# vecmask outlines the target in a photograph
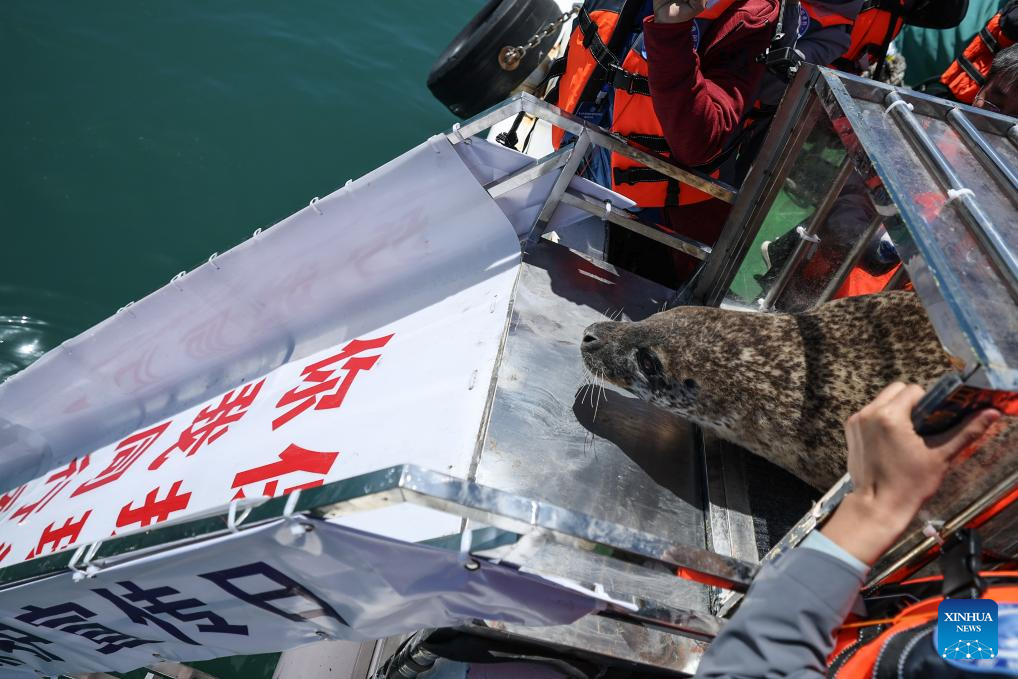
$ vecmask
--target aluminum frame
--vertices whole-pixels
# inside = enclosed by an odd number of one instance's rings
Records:
[[[557,170],[561,170],[525,241],[527,249],[534,246],[546,231],[559,204],[563,203],[579,209],[698,259],[705,260],[712,253],[712,248],[696,240],[668,232],[623,209],[599,203],[568,190],[569,183],[592,147],[597,146],[633,159],[671,178],[699,189],[725,202],[734,202],[738,193],[733,187],[697,171],[682,168],[660,155],[641,149],[623,138],[591,124],[527,93],[520,93],[465,122],[454,126],[447,136],[452,144],[469,143],[472,137],[513,116],[523,113],[545,121],[575,135],[575,141],[504,177],[488,183],[484,188],[494,199]]]
[[[836,201],[853,171],[851,160],[847,156],[842,162],[837,172],[832,186],[817,206],[813,213],[787,261],[782,268],[777,279],[773,283],[766,293],[761,306],[762,310],[767,311],[773,309],[777,300],[790,283],[795,272],[805,257],[809,239],[814,237],[827,218]]]
[[[712,248],[700,242],[678,234],[669,233],[637,218],[627,211],[612,207],[609,200],[604,205],[585,195],[567,190],[561,195],[560,200],[562,204],[583,210],[591,215],[620,226],[650,239],[700,260],[706,260],[712,252]]]
[[[1010,249],[990,217],[977,200],[974,193],[966,188],[948,160],[935,144],[914,115],[911,106],[898,92],[891,91],[886,94],[884,101],[888,104],[887,112],[898,124],[915,150],[927,165],[948,194],[948,199],[961,207],[960,211],[983,251],[998,270],[1010,293],[1018,301],[1018,257]],[[990,147],[969,122],[968,127],[961,125],[962,130],[971,130],[969,139],[977,148]],[[956,107],[947,112],[949,117],[952,112],[965,121],[964,114]],[[996,169],[1003,174],[1008,169],[999,167]],[[1016,202],[1016,195],[1011,195],[1012,202]],[[1012,185],[1012,194],[1016,193],[1015,186]],[[916,230],[910,230],[914,239]],[[957,197],[952,196],[953,191]]]
[[[985,201],[991,194],[1008,196],[1013,208],[1014,189],[992,181],[984,185],[978,201],[963,185],[957,174],[915,120],[916,115],[948,124],[950,110],[962,112],[977,128],[1013,139],[1018,138],[1012,118],[952,103],[923,94],[824,69],[817,83],[817,95],[831,120],[845,118],[852,124],[841,134],[861,174],[879,183],[879,187],[870,191],[878,208],[896,206],[899,217],[890,221],[889,232],[943,342],[971,367],[981,365],[989,369],[979,375],[986,380],[973,386],[1009,390],[1018,389],[1018,368],[1008,365],[998,339],[988,333],[982,318],[976,313],[977,299],[964,287],[954,265],[957,257],[948,256],[927,224],[922,210],[907,189],[910,184],[887,141],[876,136],[876,131],[864,124],[862,108],[878,106],[895,125],[944,199],[944,210],[951,209],[962,219],[966,232],[979,246],[969,267],[981,267],[983,261],[996,266],[998,273],[991,283],[1010,294],[1011,313],[1018,313],[1013,276],[1016,258],[985,211]]]
[[[237,522],[235,504],[213,515],[197,519],[170,521],[145,532],[113,538],[0,569],[0,590],[69,570],[80,570],[79,564],[98,569],[213,538],[301,513],[327,520],[406,503],[452,513],[472,521],[517,534],[539,533],[542,540],[589,552],[606,552],[652,575],[680,573],[682,577],[720,583],[740,591],[747,589],[756,570],[753,564],[715,554],[707,550],[669,542],[640,531],[417,466],[405,464],[296,492],[292,495],[247,503],[250,512]],[[637,593],[627,592],[623,594],[637,597],[637,611],[610,606],[603,614],[607,617],[699,640],[708,640],[717,635],[724,621],[703,611],[679,608],[640,598]]]
[[[733,203],[739,192],[730,185],[712,178],[701,172],[680,167],[662,156],[639,148],[625,139],[562,110],[528,93],[519,93],[461,124],[457,123],[447,135],[451,144],[469,143],[469,138],[481,133],[500,122],[521,113],[547,122],[579,137],[585,133],[592,144],[637,161],[646,166],[676,180],[694,187],[727,203]]]
[[[970,148],[987,170],[1000,182],[1011,189],[1011,199],[1018,207],[1018,176],[1015,171],[988,142],[985,138],[971,122],[960,108],[955,107],[947,112],[947,121],[966,142]],[[1015,144],[1015,139],[1011,136],[1011,141]]]
[[[822,110],[816,99],[808,95],[819,76],[815,68],[807,67],[799,70],[777,109],[768,134],[742,187],[709,258],[693,283],[688,298],[691,304],[717,306],[721,304],[759,231],[771,205],[792,167],[793,161],[822,115]]]
[[[302,491],[292,511],[329,519],[403,503],[408,503],[456,514],[470,520],[522,535],[536,529],[560,543],[588,550],[605,548],[651,570],[682,570],[692,577],[722,583],[736,590],[747,589],[755,571],[753,564],[687,545],[676,545],[642,532],[543,502],[526,498],[407,463]],[[125,557],[151,553],[153,548],[168,549],[197,540],[212,538],[229,532],[228,507],[212,516],[178,522],[170,521],[142,533],[117,537],[80,547],[74,552],[67,551],[0,568],[0,588],[63,571],[80,560],[82,551],[92,551],[91,564],[101,567]],[[278,497],[253,505],[244,525],[249,526],[284,517],[287,497]]]
[[[540,159],[536,163],[524,167],[506,176],[491,182],[483,187],[492,198],[498,198],[513,190],[536,180],[564,166],[572,155],[573,147],[569,146],[558,150]]]
[[[591,140],[589,135],[585,130],[580,132],[572,146],[567,159],[554,183],[550,192],[541,208],[529,233],[526,240],[526,247],[533,247],[544,234],[565,192],[580,166],[591,146]]]

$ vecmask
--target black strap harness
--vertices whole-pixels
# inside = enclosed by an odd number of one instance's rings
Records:
[[[969,59],[962,54],[958,56],[957,61],[959,65],[965,72],[979,87],[983,87],[986,83],[986,79]]]
[[[992,54],[996,54],[1000,48],[999,42],[997,40],[988,30],[987,26],[985,26],[979,31],[979,35]]]
[[[618,59],[603,41],[598,33],[598,25],[593,20],[585,8],[581,10],[577,18],[577,24],[584,37],[583,42],[584,47],[588,49],[595,60],[604,72],[606,80],[614,87],[632,93],[650,96],[649,80],[645,77],[625,70],[621,67]]]

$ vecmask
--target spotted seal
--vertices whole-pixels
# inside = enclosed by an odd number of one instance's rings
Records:
[[[677,414],[777,464],[816,488],[828,489],[845,471],[844,420],[871,400],[887,384],[896,380],[927,385],[953,367],[914,292],[888,292],[833,301],[802,314],[741,312],[710,307],[678,307],[637,322],[600,322],[586,327],[580,349],[586,366],[594,375]]]

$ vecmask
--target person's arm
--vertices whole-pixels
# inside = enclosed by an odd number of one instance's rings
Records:
[[[737,679],[786,677],[797,679],[819,679],[826,676],[826,658],[833,647],[832,632],[848,615],[865,577],[841,559],[815,549],[797,548],[762,568],[736,614],[724,627],[702,658],[696,675],[697,679]]]
[[[706,0],[679,2],[655,0],[655,15],[644,22],[644,36],[648,65],[648,76],[653,105],[673,157],[678,163],[690,166],[701,165],[715,157],[738,126],[751,103],[763,73],[763,66],[754,59],[769,45],[772,29],[767,22],[777,17],[777,3],[773,0],[752,0],[736,11],[732,31],[712,46],[703,61],[694,49],[691,19],[703,9]]]
[[[785,677],[792,679],[817,679],[826,676],[826,659],[833,649],[833,633],[848,614],[866,575],[864,568],[872,565],[894,542],[922,505],[939,487],[952,457],[979,438],[1001,414],[991,410],[979,412],[948,433],[923,439],[913,431],[910,414],[924,393],[921,387],[894,383],[847,421],[848,467],[854,486],[821,531],[820,539],[832,542],[834,547],[805,544],[761,569],[738,612],[709,647],[695,676],[700,679],[737,679]]]
[[[847,468],[853,483],[853,488],[820,532],[860,560],[871,565],[889,548],[910,523],[921,507],[938,489],[953,457],[981,437],[1001,413],[994,410],[985,410],[970,416],[959,426],[943,434],[922,438],[914,431],[910,414],[925,393],[920,386],[895,383],[886,388],[868,405],[848,419],[845,426],[848,454]]]

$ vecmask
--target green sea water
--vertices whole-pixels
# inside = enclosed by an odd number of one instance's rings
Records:
[[[430,0],[426,3],[394,2],[223,0],[3,0],[0,9],[0,381],[50,349],[168,282],[172,276],[245,239],[254,229],[271,224],[449,126],[456,118],[426,90],[425,80],[433,60],[482,4],[482,0]]]

